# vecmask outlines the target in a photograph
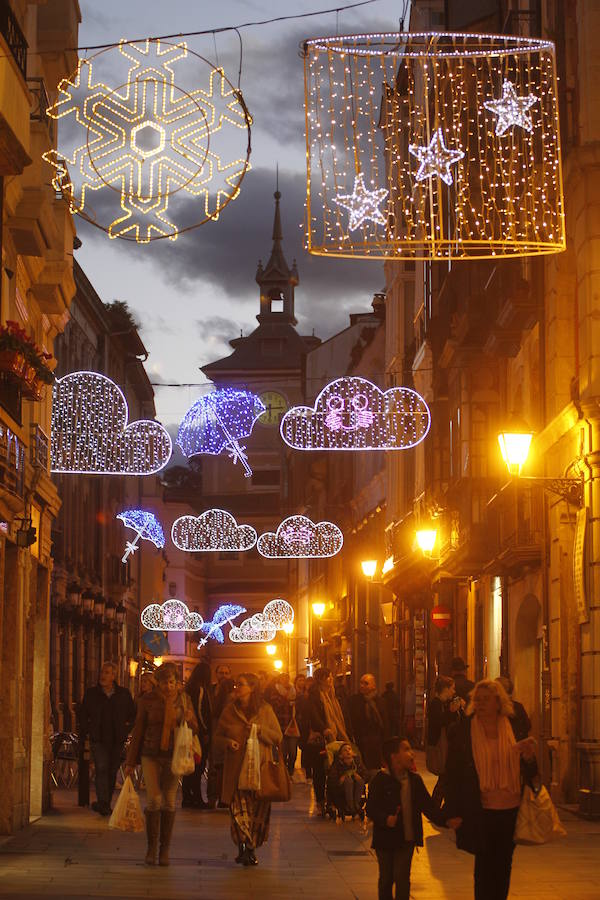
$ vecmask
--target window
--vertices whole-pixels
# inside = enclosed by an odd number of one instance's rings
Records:
[[[278,298],[271,298],[271,307],[270,311],[273,313],[284,313],[284,300],[283,296]]]

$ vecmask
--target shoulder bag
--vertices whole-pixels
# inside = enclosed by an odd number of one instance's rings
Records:
[[[279,745],[268,749],[266,760],[261,764],[260,775],[260,788],[257,792],[257,797],[274,802],[288,802],[291,798],[291,780]]]

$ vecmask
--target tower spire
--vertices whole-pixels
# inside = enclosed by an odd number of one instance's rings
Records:
[[[261,310],[258,321],[262,321],[274,314],[295,324],[294,309],[294,288],[298,283],[298,274],[295,261],[291,270],[284,257],[282,246],[283,234],[281,221],[278,164],[276,170],[276,189],[274,193],[275,205],[272,235],[272,247],[270,256],[265,266],[259,263],[256,275],[256,280],[261,289]]]

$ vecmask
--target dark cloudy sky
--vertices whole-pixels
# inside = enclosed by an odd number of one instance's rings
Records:
[[[254,280],[258,258],[266,259],[270,253],[276,161],[279,165],[285,252],[289,265],[296,256],[301,283],[296,290],[296,310],[300,331],[326,337],[345,326],[349,312],[367,308],[374,292],[381,289],[384,280],[382,263],[312,258],[304,249],[305,160],[302,63],[297,50],[304,38],[336,33],[336,13],[306,19],[243,29],[243,65],[241,88],[253,119],[251,169],[244,178],[239,197],[225,209],[219,219],[181,236],[174,242],[160,241],[145,245],[110,239],[102,232],[78,219],[78,233],[84,244],[76,256],[104,301],[125,300],[141,323],[142,337],[149,351],[148,371],[153,381],[196,383],[205,379],[198,366],[229,353],[228,340],[255,327],[258,308],[258,288]],[[81,0],[80,45],[222,27],[276,16],[326,9],[335,4],[324,0],[222,0],[219,4],[195,0],[104,0]],[[396,30],[406,0],[377,0],[373,5],[339,13],[338,32]],[[239,42],[234,32],[215,37],[188,38],[190,48],[223,66],[231,81],[237,81]],[[176,423],[203,388],[156,388],[158,417],[166,424]]]

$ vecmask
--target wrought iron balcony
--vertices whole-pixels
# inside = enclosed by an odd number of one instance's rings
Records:
[[[30,459],[33,466],[48,471],[49,455],[49,438],[37,423],[31,425]]]
[[[0,31],[23,77],[26,78],[27,53],[28,46],[27,42],[8,0],[0,0]]]
[[[20,439],[4,423],[0,422],[0,487],[19,498],[24,498],[25,447]]]
[[[31,121],[35,121],[43,123],[47,129],[51,144],[54,144],[55,132],[55,120],[48,116],[47,111],[50,104],[44,79],[40,77],[31,77],[26,79],[28,87],[34,101],[30,116]]]

